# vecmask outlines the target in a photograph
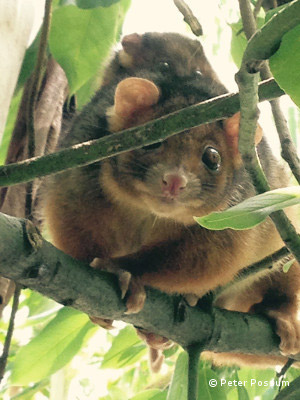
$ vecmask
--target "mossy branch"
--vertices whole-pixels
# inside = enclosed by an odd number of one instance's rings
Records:
[[[119,132],[100,139],[88,142],[54,153],[44,156],[26,160],[21,162],[0,167],[0,186],[9,186],[29,181],[35,178],[44,176],[62,171],[66,169],[84,165],[97,161],[154,143],[196,126],[225,118],[232,115],[239,110],[239,99],[238,94],[227,94],[183,109],[141,126],[132,128],[125,131]],[[259,85],[259,97],[260,101],[272,99],[284,94],[277,84],[274,80],[269,80]]]
[[[205,311],[197,307],[188,307],[179,296],[170,296],[157,290],[147,288],[147,298],[143,310],[137,314],[125,315],[125,305],[118,286],[117,279],[114,275],[93,269],[88,265],[73,259],[57,249],[42,238],[30,222],[0,214],[0,274],[24,286],[37,291],[46,296],[62,304],[71,306],[88,314],[98,317],[121,320],[170,338],[185,348],[197,344],[202,345],[204,350],[279,355],[279,338],[274,332],[268,320],[261,316],[216,309]]]

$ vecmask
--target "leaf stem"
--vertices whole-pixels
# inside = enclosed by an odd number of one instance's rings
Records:
[[[10,347],[14,329],[15,319],[16,314],[18,309],[19,301],[21,290],[21,285],[17,284],[16,285],[15,291],[14,293],[12,309],[10,318],[9,325],[6,336],[3,350],[2,354],[0,358],[0,384],[3,378],[6,366]]]
[[[203,349],[202,345],[196,344],[194,345],[188,346],[186,350],[188,354],[188,400],[197,400],[198,396],[198,392],[199,374],[198,370],[199,368],[199,363],[200,355]]]

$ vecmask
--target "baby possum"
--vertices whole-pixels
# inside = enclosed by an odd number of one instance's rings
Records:
[[[161,142],[83,167],[72,169],[51,177],[47,185],[45,216],[54,245],[75,258],[90,262],[95,258],[113,260],[116,266],[129,272],[144,285],[154,287],[166,292],[200,297],[210,291],[231,281],[242,269],[281,248],[283,244],[271,220],[247,231],[209,231],[196,224],[193,217],[228,208],[255,194],[254,187],[242,164],[238,149],[239,113],[224,121],[205,125],[181,133]],[[181,74],[179,66],[162,70],[160,63],[151,63],[151,68],[142,62],[132,70],[124,68],[120,74],[113,75],[78,116],[76,116],[62,145],[66,147],[84,141],[99,138],[124,129],[142,124],[153,119],[224,93],[224,87],[214,76],[194,73]],[[300,351],[300,332],[297,318],[298,296],[300,277],[299,267],[295,263],[286,274],[277,269],[261,273],[258,278],[250,278],[248,283],[224,292],[216,301],[216,306],[238,311],[252,312],[258,309],[275,320],[283,354],[294,354]],[[265,172],[272,188],[285,187],[288,177],[273,155],[259,128],[256,137],[257,148]],[[286,362],[284,357],[223,354],[212,354],[216,363],[243,363],[261,366]]]

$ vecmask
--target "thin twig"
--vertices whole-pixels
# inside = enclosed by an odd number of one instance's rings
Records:
[[[174,3],[178,9],[183,15],[184,16],[184,20],[190,27],[192,31],[196,36],[200,36],[203,34],[203,30],[201,25],[198,20],[194,15],[192,11],[189,7],[185,2],[184,0],[174,0]]]
[[[87,165],[94,162],[148,145],[152,144],[199,125],[216,121],[232,115],[239,110],[239,95],[231,93],[191,106],[185,108],[138,127],[131,128],[125,131],[115,133],[99,139],[87,142],[44,156],[6,165],[0,167],[0,186],[11,186],[20,183],[29,181],[37,177],[41,177],[79,166]],[[268,100],[285,94],[278,86],[274,80],[270,80],[259,85],[259,95],[260,101]]]
[[[253,15],[255,20],[256,20],[260,10],[262,6],[263,0],[257,0],[256,4],[254,8]]]
[[[11,312],[8,330],[6,336],[2,354],[0,358],[0,384],[3,378],[6,366],[9,353],[10,346],[14,329],[15,317],[18,309],[20,293],[21,293],[21,285],[17,284],[15,290],[13,300],[12,310]]]
[[[45,13],[42,28],[38,52],[37,59],[31,79],[30,95],[28,100],[26,118],[26,131],[28,139],[28,157],[31,158],[35,156],[35,127],[34,129],[35,111],[36,103],[45,67],[48,40],[52,11],[52,0],[46,0],[45,5]],[[25,215],[29,218],[32,214],[32,204],[33,182],[29,182],[26,186]]]
[[[188,354],[188,400],[197,400],[198,398],[198,393],[199,375],[198,371],[199,369],[199,365],[200,355],[203,349],[202,345],[197,344],[196,345],[188,346],[186,350]]]
[[[294,359],[290,358],[289,358],[285,365],[282,368],[278,373],[277,371],[276,377],[279,378],[283,377],[287,371],[292,365],[295,361]]]

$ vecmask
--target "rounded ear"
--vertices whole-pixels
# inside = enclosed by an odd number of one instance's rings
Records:
[[[115,92],[114,107],[114,113],[119,117],[126,120],[130,120],[137,112],[146,110],[158,102],[159,98],[160,92],[157,86],[152,82],[146,79],[138,78],[131,77],[123,80],[118,84]]]
[[[239,129],[240,121],[240,112],[237,112],[232,116],[226,119],[223,123],[224,128],[226,137],[226,140],[228,144],[232,149],[235,156],[240,159],[240,156],[238,148]],[[261,127],[258,123],[255,135],[255,146],[257,146],[261,140],[262,138],[263,132]]]
[[[122,40],[121,44],[125,52],[130,55],[135,55],[140,49],[142,40],[142,36],[136,33],[134,33],[132,34],[126,35]]]

